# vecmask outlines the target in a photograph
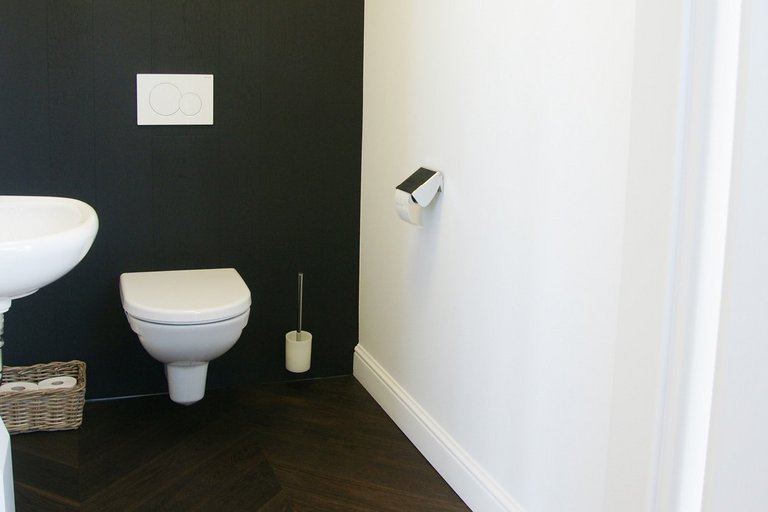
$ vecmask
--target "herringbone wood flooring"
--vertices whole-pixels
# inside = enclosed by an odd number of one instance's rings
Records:
[[[203,401],[188,407],[177,405],[164,396],[86,403],[83,426],[75,431],[23,434],[12,436],[17,511],[27,511],[259,511],[329,512],[334,511],[464,511],[469,510],[352,376],[320,380],[263,384],[241,389],[208,391]]]

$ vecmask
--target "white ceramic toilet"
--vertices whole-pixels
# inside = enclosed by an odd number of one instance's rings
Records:
[[[204,397],[208,363],[223,354],[235,344],[248,321],[251,303],[250,290],[234,268],[125,273],[120,276],[120,288],[122,303],[131,328],[137,334],[142,345],[151,356],[165,364],[170,397],[175,402],[187,405],[198,401]]]

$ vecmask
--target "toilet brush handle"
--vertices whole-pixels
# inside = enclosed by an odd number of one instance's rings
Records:
[[[298,273],[298,320],[297,337],[297,341],[300,341],[300,337],[302,329],[303,302],[303,273]]]

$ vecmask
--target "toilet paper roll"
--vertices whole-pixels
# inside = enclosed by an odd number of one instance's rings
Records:
[[[55,376],[57,377],[52,377],[39,382],[38,385],[39,389],[71,388],[75,386],[77,382],[75,378],[68,376]]]
[[[20,381],[13,381],[0,385],[0,392],[11,392],[30,391],[39,389],[38,384],[32,382]]]
[[[422,226],[421,217],[422,208],[414,201],[410,193],[404,191],[399,189],[395,189],[395,208],[400,218],[405,221],[416,226]]]

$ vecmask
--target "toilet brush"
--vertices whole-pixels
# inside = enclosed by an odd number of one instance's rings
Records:
[[[303,313],[302,309],[303,303],[303,273],[299,272],[298,275],[298,321],[297,336],[297,340],[301,340],[302,324],[302,317]]]
[[[304,278],[303,273],[298,273],[298,324],[296,330],[286,333],[285,338],[285,347],[286,369],[291,372],[296,373],[301,373],[309,370],[311,361],[311,356],[312,334],[307,331],[302,331],[303,303],[303,284]]]

